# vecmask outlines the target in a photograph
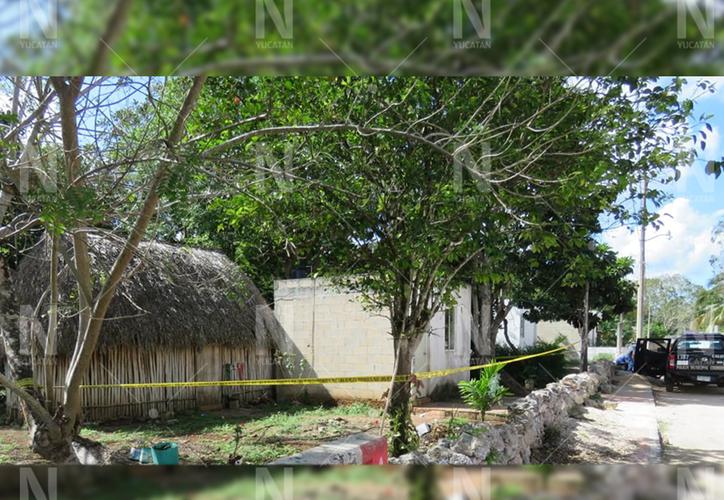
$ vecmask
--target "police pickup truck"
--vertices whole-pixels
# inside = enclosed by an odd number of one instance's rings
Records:
[[[674,339],[654,338],[638,339],[634,354],[634,370],[642,374],[657,377],[663,376],[667,392],[673,391],[674,387],[683,384],[693,384],[700,385],[713,384],[724,387],[724,335],[716,333],[686,333]]]

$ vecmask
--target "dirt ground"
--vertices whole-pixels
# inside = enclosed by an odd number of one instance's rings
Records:
[[[643,405],[653,411],[653,400],[648,385],[643,385],[641,380],[622,372],[616,377],[612,393],[599,395],[587,401],[558,427],[545,430],[543,447],[532,451],[532,459],[533,463],[564,464],[644,463],[655,462],[659,443],[655,420],[652,415],[647,419],[647,415],[634,414],[631,405]],[[650,400],[647,405],[647,395]]]
[[[637,435],[626,435],[625,428],[625,421],[609,410],[590,407],[586,407],[585,414],[577,418],[567,418],[559,428],[547,430],[544,436],[544,446],[534,451],[532,458],[533,463],[566,464],[634,463],[638,463],[631,458],[638,449]]]
[[[188,413],[166,421],[128,422],[111,422],[99,424],[89,424],[82,429],[81,436],[101,442],[106,448],[112,463],[136,464],[127,458],[132,447],[148,446],[161,441],[172,441],[179,445],[180,464],[225,464],[231,455],[239,457],[239,463],[262,464],[349,434],[374,429],[379,426],[380,409],[362,403],[329,407],[302,405],[267,405],[237,409]],[[0,464],[40,464],[45,462],[29,450],[27,429],[5,426],[0,428]],[[242,435],[237,446],[235,439],[237,425]]]

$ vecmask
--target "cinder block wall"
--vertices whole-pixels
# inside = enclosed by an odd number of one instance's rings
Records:
[[[289,352],[295,349],[310,367],[302,376],[330,377],[340,376],[391,375],[394,363],[394,352],[389,321],[385,311],[376,312],[365,310],[360,295],[333,286],[328,280],[307,278],[275,281],[275,296],[274,313],[288,336]],[[431,334],[422,340],[414,359],[413,370],[418,371],[434,370],[469,365],[470,343],[470,290],[464,288],[459,295],[460,299],[455,309],[455,341],[453,350],[446,350],[444,340],[444,313],[436,314],[431,323]],[[311,396],[330,396],[335,399],[378,399],[390,386],[386,383],[327,384],[320,391],[320,386],[305,386]],[[455,382],[469,377],[466,372],[444,378],[425,381],[421,395],[428,395],[438,384]],[[283,389],[280,394],[299,394],[299,388]]]
[[[376,314],[364,310],[358,295],[339,291],[326,280],[310,279],[282,280],[275,282],[275,314],[286,332],[318,377],[381,375],[392,374],[394,355],[392,338],[388,333],[390,329],[389,320],[380,313]],[[378,399],[388,387],[388,383],[361,383],[357,384],[325,384],[326,391],[335,399]],[[310,394],[318,394],[318,386],[306,386]]]

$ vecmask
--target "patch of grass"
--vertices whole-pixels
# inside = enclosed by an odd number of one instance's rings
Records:
[[[491,449],[487,455],[486,456],[484,460],[487,465],[491,465],[495,464],[500,461],[501,456],[497,449]]]
[[[238,452],[243,458],[244,462],[248,463],[259,464],[267,463],[280,458],[291,455],[298,452],[298,448],[292,446],[280,444],[274,445],[258,445],[250,444],[250,445],[240,445]],[[233,446],[228,448],[227,454],[233,452]]]
[[[12,462],[12,456],[11,454],[15,447],[13,444],[0,442],[0,463],[8,463]]]
[[[234,438],[236,425],[241,425],[241,437],[237,452],[245,463],[262,464],[297,452],[318,442],[333,439],[358,430],[355,423],[366,422],[364,417],[378,418],[382,411],[365,403],[356,402],[348,405],[332,406],[317,406],[293,404],[271,405],[253,408],[252,414],[231,415],[221,412],[199,413],[179,416],[169,422],[157,422],[87,425],[82,431],[83,436],[113,447],[130,447],[140,445],[149,445],[162,440],[179,441],[182,460],[210,463],[226,463],[228,456],[234,452]]]

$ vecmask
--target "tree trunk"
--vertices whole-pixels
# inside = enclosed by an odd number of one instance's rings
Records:
[[[580,354],[581,359],[580,370],[582,372],[586,372],[588,369],[588,335],[583,326],[579,328],[579,334],[581,339]]]
[[[473,347],[481,362],[486,362],[493,358],[495,354],[495,334],[498,331],[493,332],[493,315],[492,292],[490,284],[477,284],[472,287],[472,296],[473,330],[472,335]]]
[[[44,349],[43,364],[45,379],[45,391],[46,407],[51,410],[55,407],[54,368],[56,356],[57,323],[58,313],[58,302],[59,298],[58,285],[58,269],[59,237],[56,233],[52,235],[50,243],[50,285],[49,289],[50,293],[48,316],[48,327]]]
[[[583,312],[584,316],[583,317],[581,337],[581,372],[586,372],[588,369],[588,344],[589,322],[589,290],[590,288],[589,281],[586,281],[584,295]]]
[[[413,340],[406,336],[402,335],[395,338],[394,343],[396,357],[394,373],[394,377],[404,377],[404,380],[394,380],[390,389],[387,409],[390,421],[390,430],[392,434],[390,442],[390,453],[394,456],[398,456],[412,450],[416,447],[417,435],[410,416],[411,383],[408,377],[411,373],[413,356],[416,347],[419,342],[419,334],[417,341]]]
[[[80,385],[90,365],[91,359],[100,334],[105,317],[117,287],[123,279],[125,271],[144,235],[160,199],[159,188],[169,171],[170,165],[175,161],[173,149],[182,138],[185,128],[185,121],[195,106],[206,77],[196,77],[177,116],[174,126],[166,141],[169,157],[160,162],[148,188],[142,208],[121,251],[115,260],[107,280],[98,294],[93,305],[91,318],[83,334],[82,342],[76,346],[77,351],[74,355],[67,374],[64,403],[66,416],[63,426],[65,432],[76,432],[80,424],[81,402]]]
[[[32,379],[33,374],[31,357],[22,347],[20,321],[20,313],[15,294],[11,273],[6,261],[0,256],[0,339],[4,348],[9,378],[13,380]],[[26,405],[22,399],[18,399],[18,406],[14,407],[10,404],[11,398],[8,392],[7,403],[7,411],[9,420],[21,423],[25,421],[30,424],[30,414]]]

